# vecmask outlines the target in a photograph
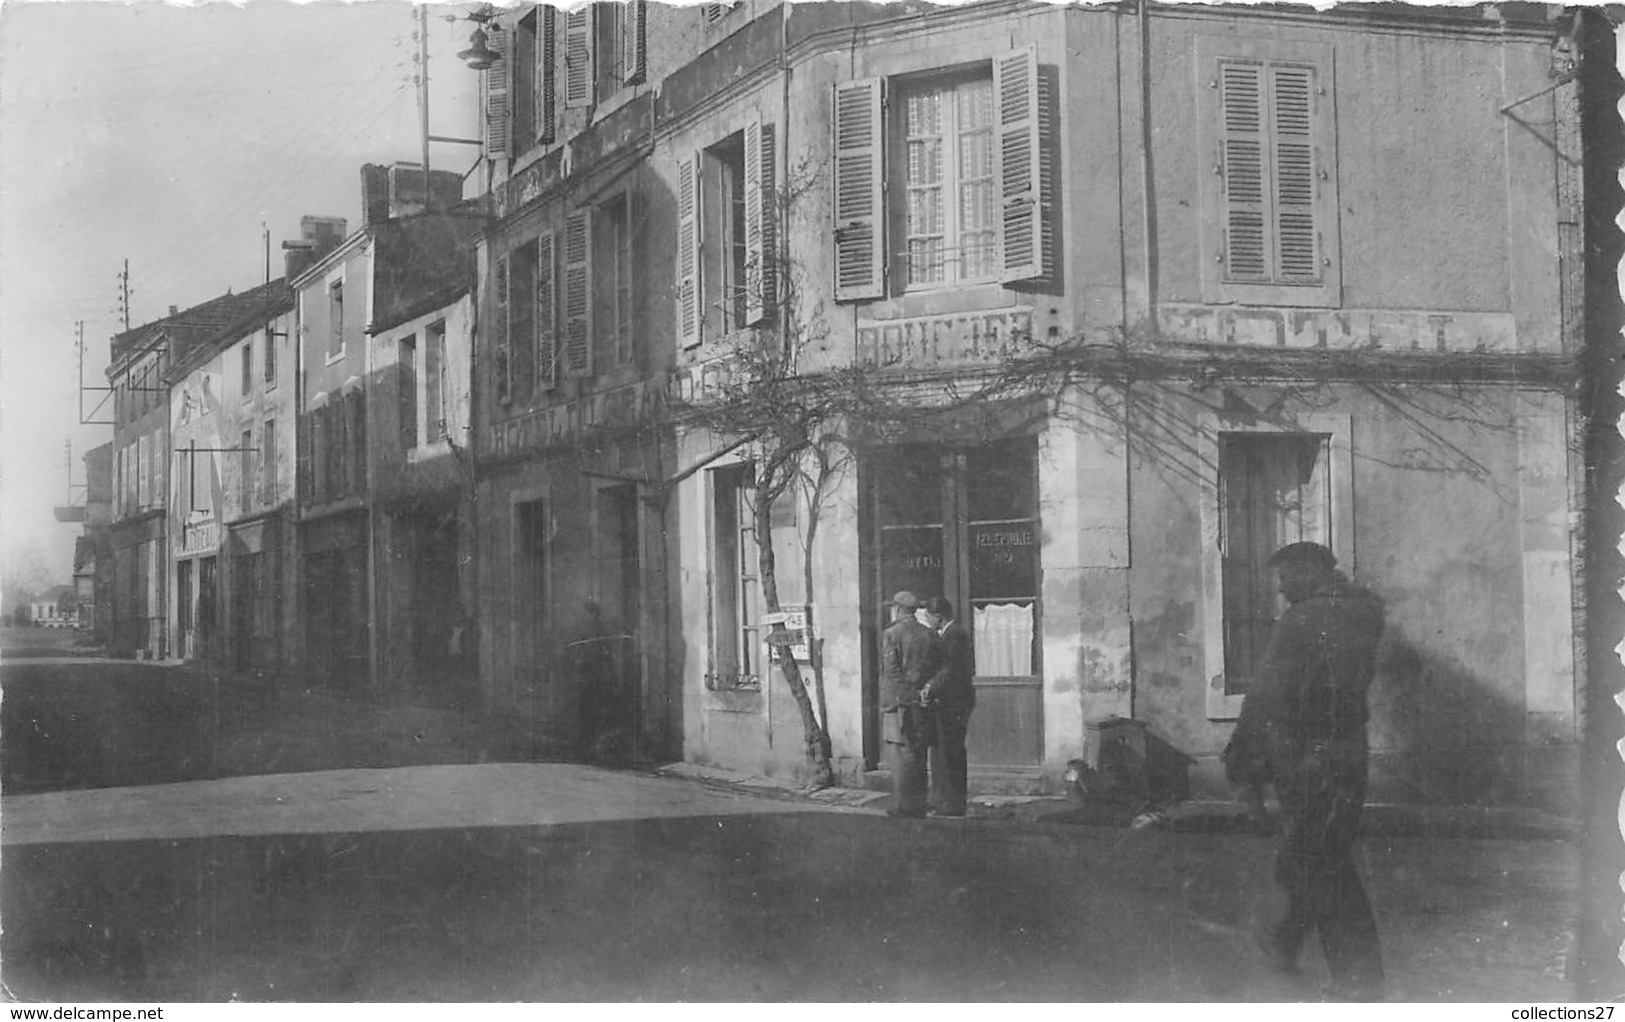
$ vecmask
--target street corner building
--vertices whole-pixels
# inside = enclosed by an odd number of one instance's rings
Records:
[[[1575,809],[1585,661],[1586,356],[1607,334],[1586,316],[1588,293],[1612,293],[1614,268],[1586,257],[1612,171],[1584,154],[1614,144],[1611,118],[1586,116],[1582,89],[1613,66],[1612,33],[1593,11],[1535,4],[1459,9],[1346,4],[1325,12],[1203,5],[632,3],[482,12],[479,151],[466,174],[400,164],[362,169],[363,226],[309,216],[280,280],[115,337],[111,640],[125,652],[296,667],[314,682],[373,698],[465,706],[523,725],[532,755],[681,760],[753,774],[806,778],[822,731],[833,776],[851,784],[883,766],[878,650],[894,592],[948,596],[973,640],[976,700],[968,737],[972,791],[1052,791],[1126,719],[1147,757],[1178,764],[1175,794],[1224,791],[1219,761],[1281,605],[1266,560],[1282,544],[1315,540],[1387,604],[1387,625],[1371,699],[1374,799]]]
[[[1320,13],[1216,7],[1078,7],[998,2],[955,6],[601,4],[502,12],[487,28],[498,62],[483,74],[488,225],[479,242],[474,410],[481,677],[489,697],[531,713],[567,742],[592,679],[574,650],[600,638],[645,751],[752,773],[795,775],[807,768],[802,716],[784,665],[811,679],[811,648],[769,643],[777,622],[793,620],[817,649],[833,764],[849,780],[879,766],[878,639],[893,591],[948,595],[974,639],[977,702],[968,737],[974,786],[1051,790],[1102,719],[1129,718],[1187,759],[1196,791],[1222,787],[1218,762],[1279,606],[1265,560],[1280,544],[1313,539],[1388,603],[1389,624],[1372,701],[1376,798],[1568,806],[1577,788],[1583,413],[1575,384],[1585,325],[1586,138],[1579,100],[1586,16],[1556,7],[1477,13],[1358,6]],[[741,351],[793,351],[786,364],[810,400],[831,395],[820,376],[869,393],[871,413],[842,402],[818,427],[844,441],[838,465],[790,484],[764,515],[756,504],[775,422],[714,414],[754,390]],[[765,598],[761,546],[772,546],[777,600]]]

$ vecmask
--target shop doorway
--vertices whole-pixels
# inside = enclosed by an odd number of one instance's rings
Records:
[[[870,600],[879,630],[889,621],[891,596],[903,589],[924,597],[943,594],[954,603],[957,620],[973,637],[977,702],[966,743],[971,765],[995,768],[1028,768],[1040,765],[1043,749],[1041,634],[1042,618],[1036,439],[1022,436],[979,445],[901,444],[869,456],[867,480]],[[871,699],[868,728],[878,734],[878,708]],[[870,674],[878,674],[878,658],[870,657]]]

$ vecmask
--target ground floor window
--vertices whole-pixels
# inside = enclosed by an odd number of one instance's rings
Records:
[[[711,589],[712,659],[706,679],[709,690],[760,690],[762,667],[759,661],[759,560],[754,509],[751,501],[752,469],[748,463],[711,470]]]
[[[1331,491],[1328,466],[1331,436],[1317,433],[1232,432],[1219,435],[1220,545],[1222,556],[1224,686],[1226,695],[1244,695],[1259,665],[1269,634],[1282,608],[1268,557],[1288,543],[1311,541],[1331,547]]]

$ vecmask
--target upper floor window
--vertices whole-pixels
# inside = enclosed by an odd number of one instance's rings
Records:
[[[1332,64],[1329,46],[1254,44],[1205,38],[1199,41],[1199,67],[1207,103],[1199,110],[1204,155],[1211,159],[1212,173],[1202,175],[1204,246],[1212,256],[1203,260],[1203,298],[1207,301],[1334,306],[1341,303],[1336,198],[1334,105],[1330,93]]]
[[[276,384],[276,349],[277,333],[267,326],[264,337],[263,379],[267,390],[274,388]]]
[[[253,360],[254,346],[251,336],[242,343],[240,351],[240,392],[244,395],[251,394],[254,376],[253,367]]]
[[[906,286],[996,280],[997,209],[994,173],[993,90],[991,76],[985,68],[971,76],[914,83],[900,89],[903,126],[894,139],[895,165],[902,169],[905,198],[894,214],[901,222],[901,266]]]
[[[416,334],[397,339],[396,346],[398,381],[398,418],[401,445],[408,450],[418,444],[418,391],[416,361],[417,357],[417,347]]]
[[[424,360],[425,425],[427,429],[427,442],[433,443],[449,437],[450,395],[445,321],[430,324],[425,333]]]
[[[328,357],[336,357],[344,352],[344,329],[345,315],[344,286],[342,281],[334,281],[329,285],[328,292],[329,320]]]
[[[677,332],[683,347],[764,321],[772,307],[776,278],[774,253],[776,200],[775,181],[775,127],[753,119],[746,127],[678,164]]]
[[[1055,201],[1058,154],[1055,145],[1053,87],[1037,63],[1036,47],[1029,46],[952,73],[887,80],[872,78],[836,84],[833,96],[835,290],[837,301],[876,298],[914,288],[950,287],[979,282],[1051,282],[1058,278]],[[881,102],[889,89],[895,101]],[[901,187],[882,188],[888,179]]]
[[[481,74],[480,87],[486,157],[514,157],[535,145],[555,142],[559,123],[559,94],[562,90],[564,108],[591,108],[623,87],[643,83],[647,77],[647,5],[645,0],[618,3],[587,3],[561,14],[552,5],[541,5],[512,24],[494,20],[486,24],[489,47],[501,58]]]
[[[593,278],[595,347],[607,365],[625,365],[633,362],[633,290],[634,286],[633,251],[632,195],[622,192],[600,204],[593,212]]]

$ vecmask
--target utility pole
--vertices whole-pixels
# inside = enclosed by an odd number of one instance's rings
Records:
[[[122,320],[123,328],[126,332],[130,329],[131,307],[131,293],[129,271],[129,262],[127,258],[123,261],[123,269],[119,276],[120,285],[119,294],[119,313]]]
[[[271,265],[271,247],[270,234],[267,221],[262,220],[262,228],[264,248],[264,281],[267,285],[270,281]]]
[[[419,3],[416,8],[418,23],[416,34],[418,44],[417,75],[418,97],[422,146],[422,161],[425,188],[424,207],[426,211],[431,209],[431,186],[430,163],[428,55],[428,23],[427,4]]]

